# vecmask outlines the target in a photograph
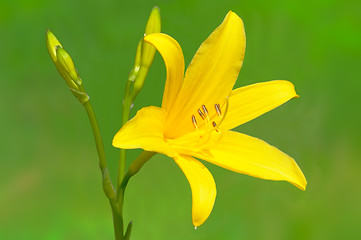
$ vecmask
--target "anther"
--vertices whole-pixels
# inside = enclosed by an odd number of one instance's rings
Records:
[[[198,111],[198,113],[202,119],[203,121],[205,117],[203,113],[200,109],[196,110]]]
[[[208,111],[205,105],[202,105],[203,112],[207,117],[208,115]]]
[[[194,128],[198,129],[198,127],[196,119],[194,115],[192,115],[192,121]]]
[[[218,131],[217,125],[215,121],[213,121],[212,124],[216,131],[217,133]]]
[[[215,106],[215,108],[216,112],[219,117],[222,117],[221,112],[220,105],[218,104],[213,105]]]

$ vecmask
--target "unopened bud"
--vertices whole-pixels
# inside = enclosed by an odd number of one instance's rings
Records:
[[[160,10],[158,7],[154,7],[152,10],[145,29],[145,35],[146,35],[154,33],[159,33],[161,30],[161,23]],[[153,61],[155,54],[156,50],[152,45],[148,43],[144,43],[143,45],[142,52],[142,65],[150,67]]]
[[[46,43],[49,54],[57,69],[70,88],[75,90],[79,90],[79,85],[81,85],[81,79],[80,79],[76,70],[74,66],[74,64],[70,56],[63,48],[61,44],[50,30],[48,30],[46,34]]]
[[[56,52],[57,45],[58,46],[62,47],[62,46],[58,40],[50,30],[47,30],[46,37],[46,43],[49,54],[51,58],[54,63],[57,61]]]
[[[132,96],[131,102],[135,100],[134,99],[138,94],[142,88],[150,67],[154,59],[155,54],[156,50],[151,44],[144,42],[143,37],[139,43],[137,48],[135,60],[135,64],[130,74],[129,79],[130,81],[134,81]],[[154,7],[149,17],[148,21],[146,25],[144,36],[148,34],[157,33],[161,32],[161,25],[160,10],[158,7]]]
[[[127,80],[134,82],[137,76],[141,66],[141,59],[142,47],[144,42],[143,39],[140,41],[139,41],[136,52],[135,61],[135,63],[129,75],[129,79]]]
[[[57,58],[61,67],[67,72],[71,80],[72,80],[77,84],[75,85],[80,85],[81,83],[81,81],[76,70],[73,62],[71,57],[62,47],[58,46],[56,49]]]

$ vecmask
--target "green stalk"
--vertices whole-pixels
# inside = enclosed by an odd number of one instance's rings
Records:
[[[89,118],[93,132],[96,145],[99,159],[99,166],[101,170],[102,174],[103,182],[102,180],[103,185],[103,189],[106,196],[110,200],[115,198],[115,191],[110,178],[109,172],[106,161],[104,147],[98,125],[92,106],[89,100],[83,104],[85,108]]]
[[[143,151],[137,158],[137,159],[132,162],[117,191],[117,198],[115,203],[111,201],[113,217],[113,221],[116,239],[117,240],[119,239],[124,240],[122,239],[128,240],[130,236],[132,226],[132,222],[129,223],[126,232],[123,237],[123,230],[124,228],[122,214],[123,216],[123,211],[124,197],[125,189],[131,177],[135,175],[150,158],[156,154],[155,152],[151,152]],[[122,227],[118,230],[117,227]]]
[[[132,81],[129,80],[133,77],[134,78],[133,74],[131,74],[126,84],[125,90],[124,103],[123,101],[122,117],[121,126],[123,126],[129,119],[131,105],[132,103],[130,97],[130,93],[132,85]],[[117,187],[118,189],[123,179],[125,171],[126,159],[126,149],[120,149],[120,157],[118,170]]]
[[[119,212],[119,206],[115,200],[116,196],[115,190],[112,184],[107,164],[106,160],[104,147],[99,128],[94,111],[90,102],[88,98],[88,100],[82,103],[85,108],[90,121],[93,132],[97,150],[99,159],[99,166],[101,170],[102,174],[102,180],[103,190],[108,199],[111,206],[113,218],[114,232],[115,236],[115,240],[123,240],[123,221],[122,216]],[[84,88],[85,87],[81,86],[81,91],[85,92]]]
[[[116,212],[113,211],[113,219],[115,215],[119,214],[121,222],[122,230],[123,232],[123,224],[122,217],[123,213],[124,197],[125,190],[128,183],[131,177],[134,176],[149,159],[156,154],[155,152],[151,152],[143,151],[137,158],[137,159],[132,162],[127,173],[124,177],[117,191],[117,198],[116,200],[118,208],[118,211]],[[131,233],[132,223],[131,221],[128,225],[124,238],[126,240],[128,240]],[[114,219],[114,224],[116,224],[115,221],[117,219]]]
[[[120,215],[118,211],[116,208],[117,204],[115,204],[111,201],[110,200],[111,209],[112,207],[113,222],[115,238],[115,240],[123,240],[123,219],[121,213]]]
[[[150,158],[156,154],[157,153],[153,152],[143,151],[130,165],[128,170],[123,179],[121,184],[118,188],[117,193],[117,203],[119,204],[119,208],[120,212],[122,212],[124,197],[125,190],[128,183],[131,177],[135,175]]]

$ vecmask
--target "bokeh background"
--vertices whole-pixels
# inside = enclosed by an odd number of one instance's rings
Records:
[[[161,0],[157,1],[135,0],[104,0],[100,1],[74,0],[51,1],[43,0],[0,0],[0,239],[114,239],[109,205],[102,191],[101,180],[93,137],[85,111],[69,91],[50,60],[45,45],[45,31],[51,29],[74,59],[91,99],[101,128],[111,174],[115,178],[119,151],[111,146],[112,137],[120,127],[121,105],[127,75],[133,64],[136,45],[143,33],[146,21],[153,6],[159,6],[162,14],[162,31],[176,38],[182,47],[187,65],[200,44],[221,22],[228,11],[233,10],[244,20],[247,38],[247,45],[245,61],[236,86],[276,79],[286,79],[293,82],[301,98],[292,100],[284,105],[238,128],[238,130],[265,140],[295,158],[308,180],[307,190],[303,192],[288,183],[267,181],[239,174],[205,163],[213,174],[217,184],[218,193],[213,212],[204,225],[194,231],[191,221],[191,193],[187,180],[172,159],[158,155],[145,165],[139,174],[131,180],[126,193],[125,212],[126,221],[133,220],[134,226],[131,239],[360,239],[361,199],[361,148],[360,77],[361,55],[361,2],[348,0],[264,1]],[[165,78],[165,69],[161,57],[157,54],[143,90],[135,103],[132,114],[145,105],[160,105]],[[134,159],[140,151],[134,150],[129,153],[129,160]]]

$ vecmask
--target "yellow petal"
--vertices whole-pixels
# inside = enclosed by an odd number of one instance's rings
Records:
[[[195,157],[202,159],[224,168],[237,172],[264,179],[275,180],[283,180],[291,183],[300,189],[305,190],[307,182],[301,170],[294,159],[272,146],[261,140],[241,133],[230,131],[225,131],[219,142],[209,149],[208,154],[194,154]]]
[[[203,43],[198,50],[187,70],[181,90],[167,118],[165,135],[170,138],[174,138],[192,130],[193,130],[191,119],[192,114],[196,114],[197,109],[204,105],[209,108],[213,108],[214,104],[219,103],[229,96],[237,78],[243,62],[246,41],[243,23],[241,19],[233,12],[229,12],[223,22]]]
[[[166,66],[167,76],[163,95],[162,106],[167,112],[170,109],[178,93],[183,81],[184,71],[184,59],[182,51],[179,45],[176,40],[169,36],[165,34],[160,33],[156,33],[145,36],[144,40],[149,43],[153,45],[159,52],[162,56]]]
[[[277,107],[291,99],[297,97],[294,86],[291,82],[282,80],[275,80],[273,81],[258,83],[243,87],[233,90],[229,100],[229,105],[227,114],[222,124],[222,129],[232,129],[257,117]]]
[[[202,225],[209,216],[212,210],[215,201],[216,193],[216,186],[213,177],[206,167],[197,160],[191,157],[187,156],[179,156],[174,158],[175,161],[181,169],[185,175],[190,185],[192,193],[192,220],[195,227]]]
[[[127,122],[118,132],[114,137],[113,142],[113,146],[119,148],[130,149],[141,148],[147,151],[151,151],[155,152],[162,153],[171,157],[177,155],[172,148],[171,148],[164,142],[163,137],[164,122],[165,118],[165,113],[163,109],[156,107],[145,107],[138,111],[135,117]]]

